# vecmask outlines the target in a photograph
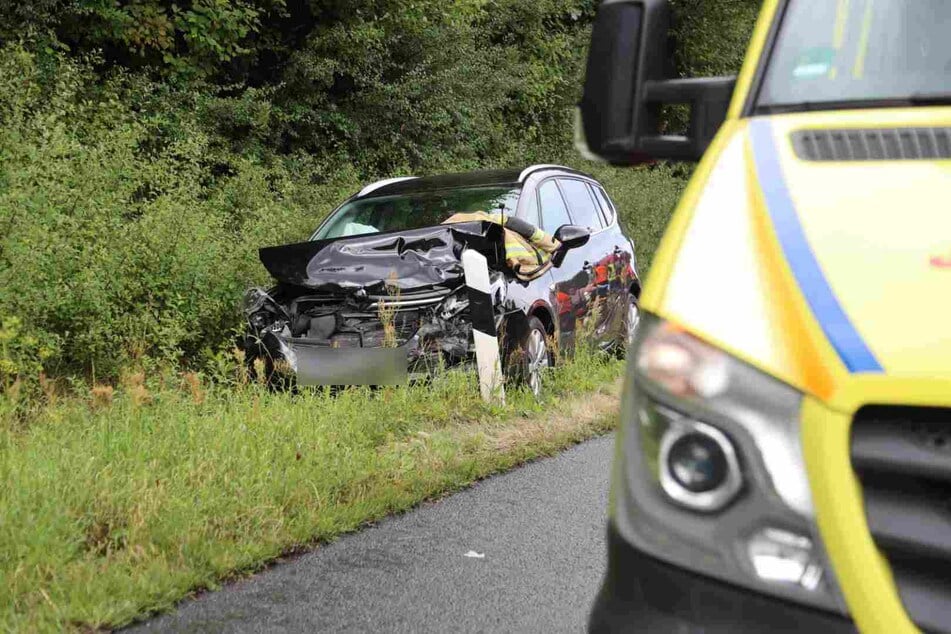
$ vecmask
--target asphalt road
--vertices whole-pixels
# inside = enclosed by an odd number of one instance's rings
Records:
[[[134,631],[215,632],[582,632],[604,568],[604,535],[609,471],[613,446],[612,435],[579,445],[553,458],[539,461],[482,482],[465,491],[399,516],[273,567],[253,577],[185,602],[178,610],[138,626]],[[485,558],[465,557],[470,550]]]

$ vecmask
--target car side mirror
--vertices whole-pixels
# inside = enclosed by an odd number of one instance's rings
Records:
[[[577,248],[585,245],[590,240],[590,232],[587,228],[575,225],[566,224],[558,228],[553,237],[560,242],[561,246],[554,254],[552,258],[553,265],[557,267],[561,266],[565,256],[570,249]]]
[[[627,165],[662,159],[695,161],[701,157],[725,119],[736,81],[735,77],[688,79],[673,79],[669,41],[670,9],[669,0],[605,0],[599,8],[593,29],[584,90],[576,129],[578,149],[587,157]],[[685,135],[671,135],[662,131],[661,108],[670,104],[687,104],[690,109],[689,127]]]

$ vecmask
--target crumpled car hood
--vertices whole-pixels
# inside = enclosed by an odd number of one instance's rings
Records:
[[[450,285],[461,282],[463,275],[461,253],[468,248],[477,250],[487,258],[490,268],[499,268],[504,262],[503,227],[490,222],[476,221],[437,226],[411,230],[315,241],[259,249],[259,259],[277,281],[313,289],[350,291],[362,288],[370,292],[393,288],[409,290],[438,285]]]

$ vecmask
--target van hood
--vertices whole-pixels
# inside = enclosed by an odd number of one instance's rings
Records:
[[[951,161],[922,158],[890,160],[804,161],[788,139],[799,129],[842,129],[846,124],[835,117],[755,121],[750,130],[753,160],[766,209],[803,293],[809,298],[813,312],[850,371],[900,374],[951,375],[951,334],[947,310],[951,283]],[[802,232],[802,240],[786,240],[786,235],[796,231],[776,208],[784,205],[779,178],[784,180],[788,199]],[[945,126],[935,122],[878,123],[888,135],[899,129],[926,130]],[[778,174],[773,174],[760,154],[769,151],[768,134],[778,150]],[[814,269],[797,261],[809,257],[795,250],[811,250],[818,268]],[[826,298],[814,288],[823,285],[818,276],[823,276],[830,292]],[[854,334],[840,332],[850,321]],[[831,303],[837,301],[841,308],[841,316]]]
[[[276,281],[321,291],[352,291],[360,289],[375,292],[396,288],[407,291],[439,285],[458,285],[463,279],[462,252],[469,247],[485,255],[491,268],[498,268],[504,260],[503,229],[499,224],[478,221],[326,240],[319,240],[259,249],[259,258]]]
[[[951,377],[951,330],[947,318],[951,277],[951,160],[934,158],[951,136],[940,129],[951,128],[951,108],[921,108],[913,110],[894,110],[809,113],[749,119],[729,124],[718,141],[718,155],[695,199],[689,220],[682,225],[679,246],[657,311],[783,379],[820,395],[832,390],[829,365],[851,374]],[[894,156],[861,161],[841,152],[834,157],[805,153],[795,135],[804,130],[827,136],[845,130],[881,130],[883,134],[930,134],[935,144],[913,159]]]

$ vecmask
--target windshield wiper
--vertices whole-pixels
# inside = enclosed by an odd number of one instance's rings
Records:
[[[809,112],[835,110],[884,108],[892,108],[912,105],[917,106],[951,104],[951,93],[916,93],[909,97],[897,97],[893,98],[823,101],[807,101],[791,103],[769,104],[758,105],[755,110],[755,114],[773,114],[797,112]]]
[[[914,105],[938,105],[951,104],[951,92],[947,92],[943,93],[914,93],[908,100],[908,102]]]
[[[790,103],[770,104],[761,105],[756,108],[757,113],[768,114],[775,114],[799,112],[810,112],[836,110],[863,109],[885,107],[894,107],[907,104],[907,100],[883,99],[877,100],[841,100],[819,101],[807,101]]]

